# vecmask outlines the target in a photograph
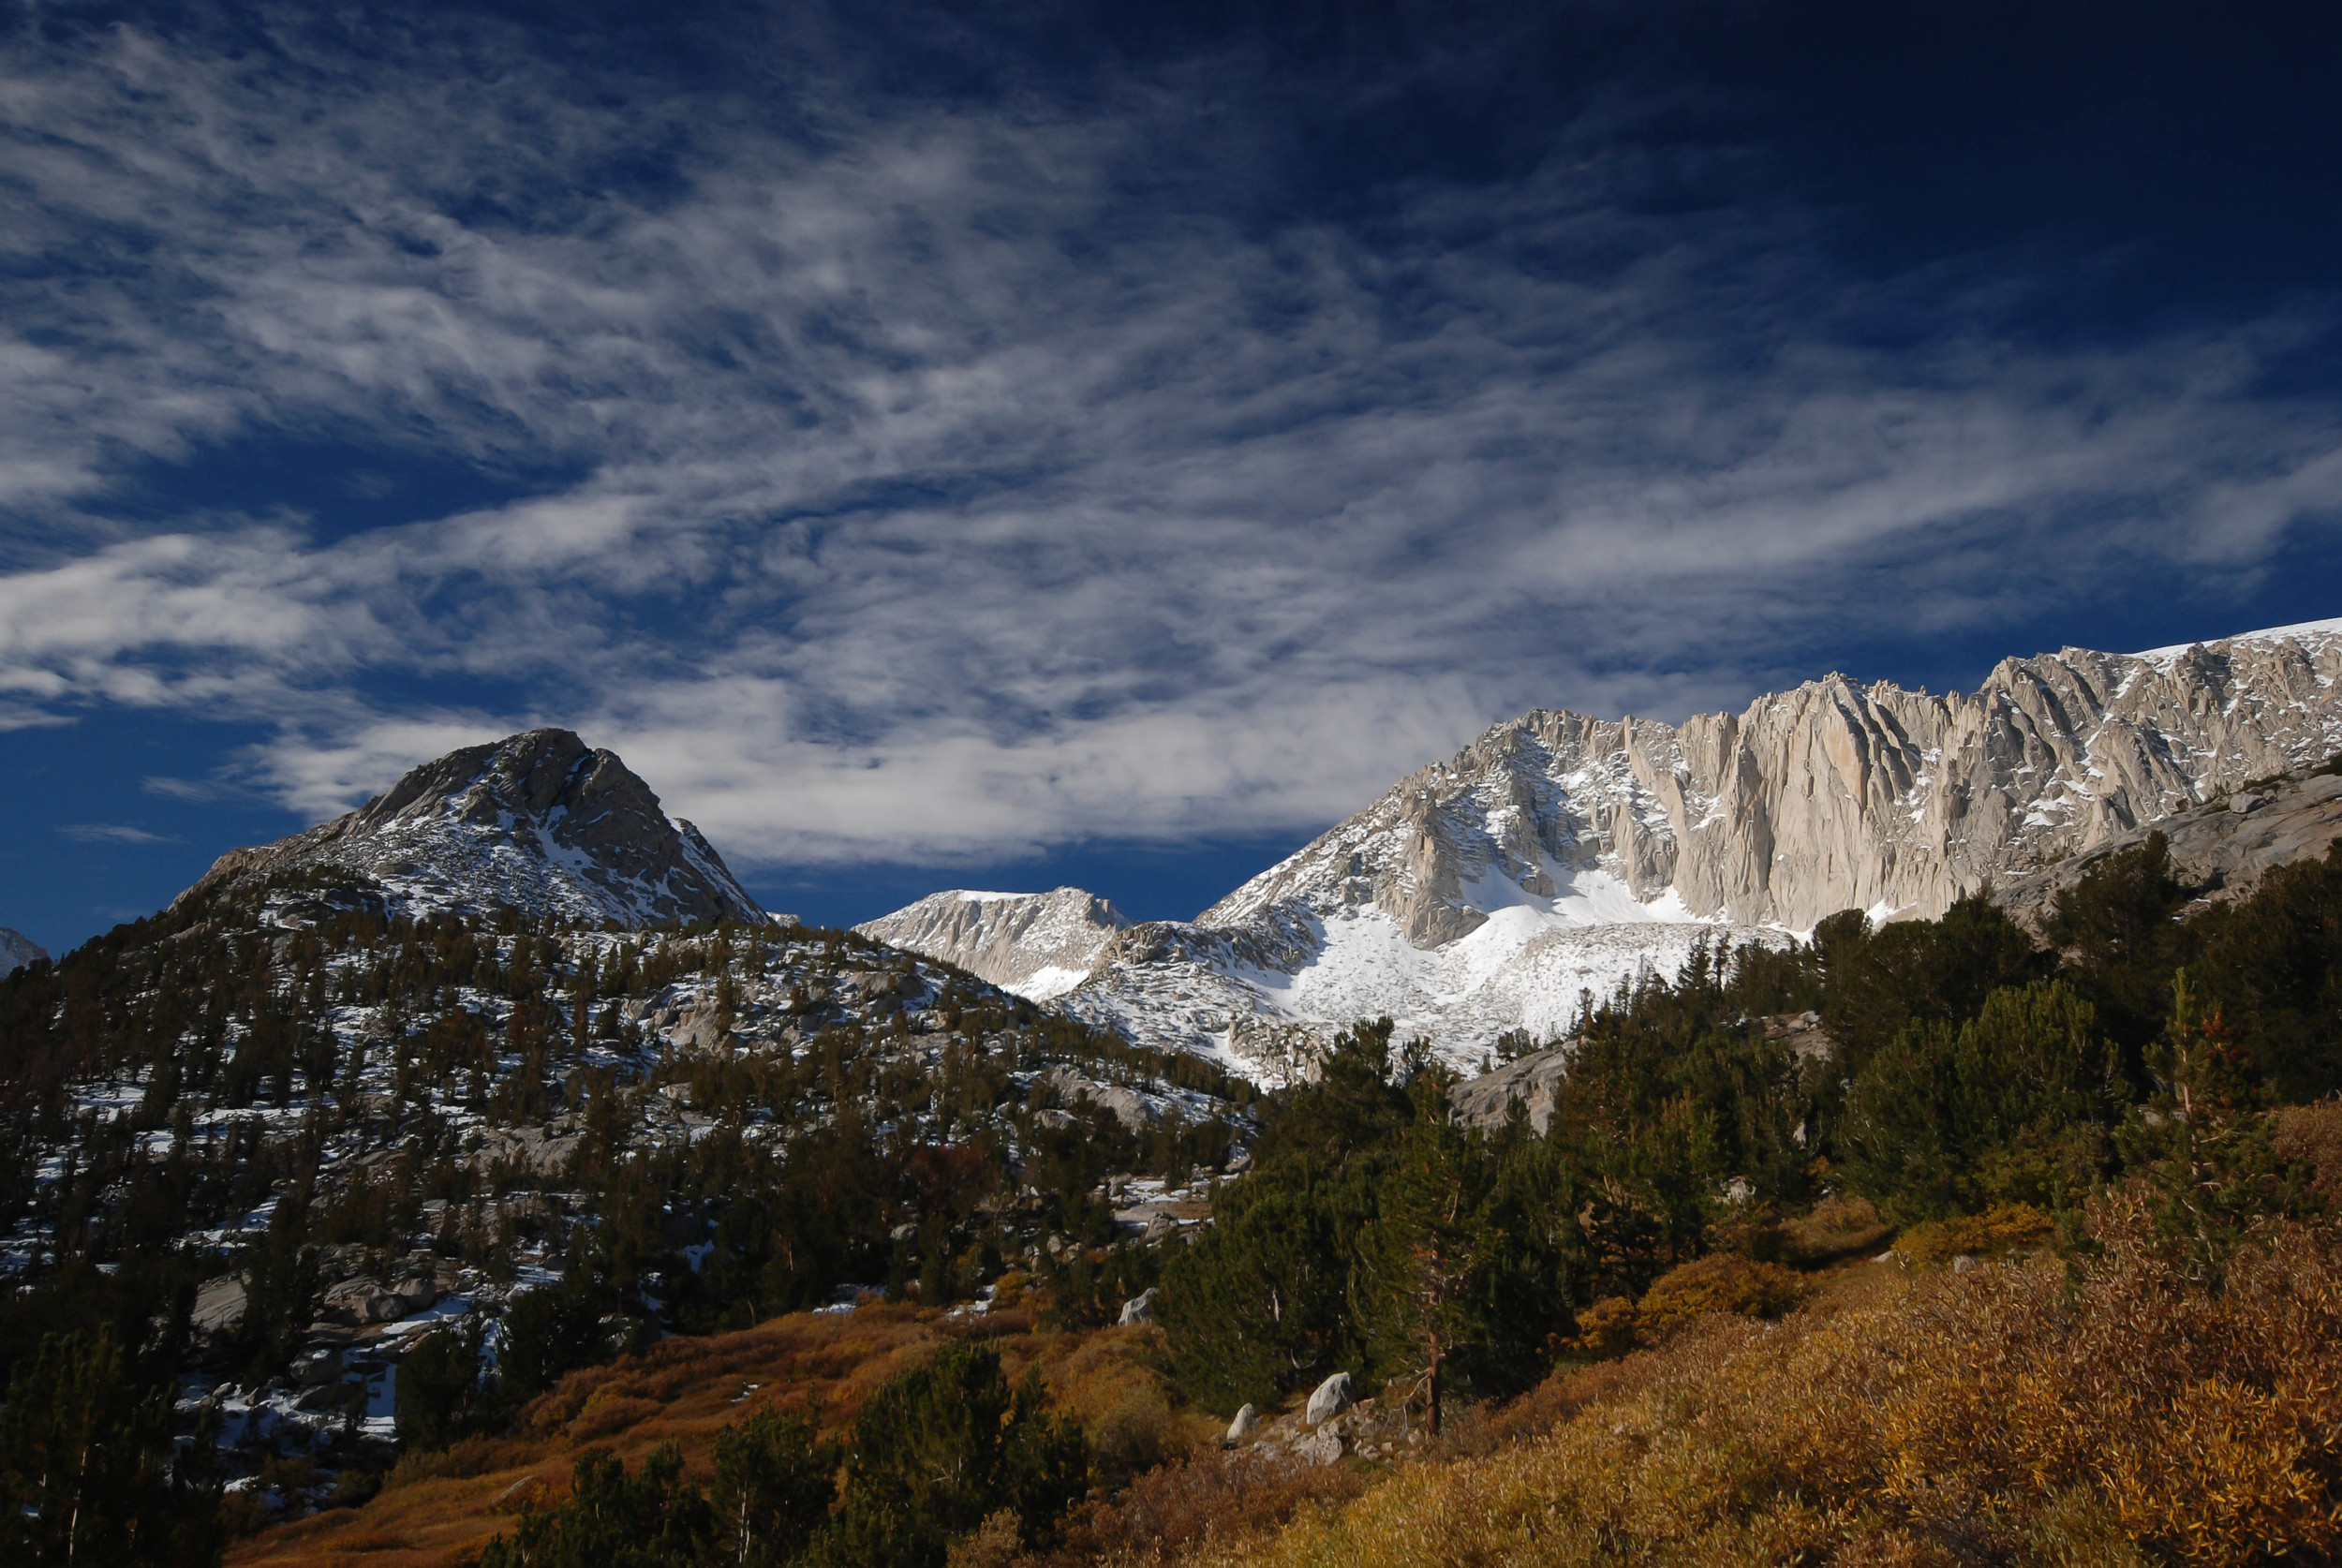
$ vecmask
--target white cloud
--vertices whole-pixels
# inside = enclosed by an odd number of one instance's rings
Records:
[[[1878,303],[1830,287],[1809,219],[1722,210],[1651,216],[1621,165],[1574,144],[1536,173],[1490,189],[1403,188],[1370,226],[1241,213],[1212,187],[1258,178],[1268,142],[1233,104],[1201,151],[1192,105],[1136,81],[1076,112],[1021,104],[870,110],[799,73],[818,138],[779,132],[735,102],[693,100],[652,80],[571,80],[488,25],[451,42],[385,29],[360,59],[280,28],[274,59],[120,30],[76,44],[11,42],[0,89],[0,729],[114,702],[272,723],[254,781],[312,817],[355,803],[413,761],[530,722],[565,722],[616,748],[744,861],[998,855],[1088,836],[1227,835],[1321,822],[1531,703],[1669,714],[1730,701],[1816,641],[1814,606],[1831,605],[1834,635],[1992,625],[2080,599],[2142,562],[2189,563],[2210,586],[2246,580],[2292,530],[2332,525],[2342,486],[2342,422],[2331,402],[2260,390],[2259,369],[2333,330],[2318,312],[2102,348],[2032,345],[2005,326],[2013,282],[1990,269],[1914,281],[1937,324],[1900,348],[1867,348],[1839,318]],[[129,476],[202,459],[225,442],[334,442],[544,480],[525,498],[360,531],[334,510],[145,513],[123,501]],[[608,174],[650,146],[673,172],[644,183]],[[334,493],[381,497],[371,468]]]

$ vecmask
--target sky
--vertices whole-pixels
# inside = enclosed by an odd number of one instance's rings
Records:
[[[2073,645],[2132,650],[2342,614],[2342,12],[2303,5],[1327,4],[97,6],[0,3],[0,920],[57,951],[166,902],[221,851],[321,821],[451,747],[553,723],[616,751],[776,909],[845,924],[941,887],[1089,886],[1137,917],[1188,916],[1418,767],[1534,705],[1678,719],[1826,673],[1972,688],[1998,658]]]

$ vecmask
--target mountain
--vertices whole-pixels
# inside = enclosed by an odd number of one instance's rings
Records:
[[[239,1478],[297,1455],[276,1499],[296,1514],[323,1501],[336,1472],[379,1473],[397,1442],[437,1442],[411,1396],[437,1356],[474,1357],[489,1323],[493,1365],[464,1361],[439,1395],[496,1423],[567,1372],[667,1336],[740,1326],[885,1288],[941,1311],[1001,1277],[1050,1280],[1079,1262],[1064,1297],[1078,1323],[1107,1322],[1142,1285],[1082,1259],[1115,1237],[1155,1248],[1208,1210],[1190,1183],[1241,1156],[1254,1088],[1194,1059],[1148,1054],[971,977],[852,933],[766,920],[689,824],[670,822],[641,778],[566,731],[537,731],[418,767],[361,810],[276,844],[227,855],[168,909],[0,981],[0,1383],[22,1372],[44,1325],[102,1321],[148,1325],[137,1347],[189,1391],[181,1425],[215,1415],[222,1465]]]
[[[2255,782],[2317,764],[2342,750],[2342,621],[2322,621],[2127,656],[2078,649],[2001,662],[1976,692],[1939,695],[1834,675],[1679,725],[1539,710],[1494,727],[1450,761],[1432,764],[1188,922],[1144,923],[1117,935],[1060,1006],[1147,1043],[1204,1051],[1258,1075],[1277,1076],[1334,1028],[1383,1013],[1430,1035],[1453,1059],[1472,1061],[1506,1029],[1546,1038],[1565,1027],[1584,988],[1602,992],[1641,971],[1671,971],[1698,939],[1781,940],[1845,908],[1884,919],[1935,915],[1968,893],[2019,887],[2069,857],[2113,845]]]
[[[27,964],[50,956],[46,950],[12,928],[0,927],[0,978]]]
[[[890,945],[955,965],[1027,999],[1043,1000],[1059,996],[1083,982],[1113,938],[1133,924],[1109,902],[1078,889],[1060,887],[1045,894],[1010,894],[954,890],[932,895],[891,914],[853,927],[857,933]]]
[[[221,856],[187,895],[270,881],[297,888],[286,896],[317,909],[379,906],[392,914],[477,913],[502,904],[529,915],[630,926],[726,920],[763,924],[768,918],[690,822],[668,820],[652,790],[614,754],[560,729],[541,729],[456,751],[412,770],[366,805],[307,832]]]

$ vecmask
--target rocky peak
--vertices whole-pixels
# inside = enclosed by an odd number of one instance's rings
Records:
[[[1109,902],[1077,888],[1060,887],[1045,894],[1008,894],[949,890],[853,928],[860,934],[926,956],[951,963],[1027,999],[1040,1000],[1061,995],[1081,983],[1101,955],[1132,923]]]
[[[13,928],[0,927],[0,978],[4,978],[24,965],[51,957],[47,951]]]
[[[591,747],[568,730],[541,729],[458,750],[415,768],[362,807],[299,836],[222,856],[197,886],[198,890],[301,869],[351,873],[353,895],[380,897],[402,912],[478,911],[498,904],[588,921],[615,920],[629,925],[726,919],[763,922],[766,917],[694,826],[667,817],[651,789],[612,751]]]

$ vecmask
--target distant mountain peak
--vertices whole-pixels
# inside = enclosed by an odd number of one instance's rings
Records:
[[[222,856],[191,892],[247,882],[294,869],[348,873],[399,913],[475,912],[499,905],[579,920],[635,925],[724,919],[763,923],[766,916],[692,823],[668,818],[649,786],[610,750],[589,747],[574,732],[548,727],[454,751],[411,770],[366,805],[305,833]]]
[[[0,978],[4,978],[24,965],[51,957],[47,951],[13,928],[0,927]]]
[[[893,913],[854,927],[858,933],[899,948],[953,964],[1027,999],[1042,1000],[1060,996],[1079,984],[1116,936],[1133,924],[1108,901],[1077,888],[1060,887],[1047,893],[1021,894],[952,890],[937,893]]]

